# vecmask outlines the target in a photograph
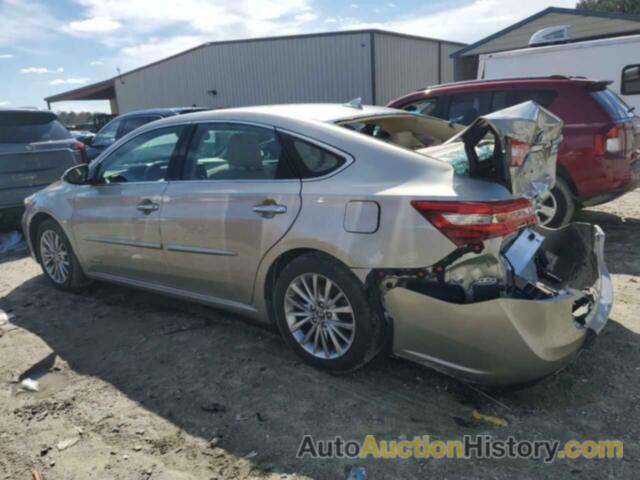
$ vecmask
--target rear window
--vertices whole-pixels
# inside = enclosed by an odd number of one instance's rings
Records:
[[[640,94],[640,65],[636,64],[637,65],[629,65],[625,67],[622,72],[621,93],[624,95]]]
[[[601,90],[591,92],[590,94],[607,113],[608,113],[612,120],[626,120],[633,116],[633,115],[628,106],[613,92],[606,88]]]
[[[51,114],[42,112],[8,112],[4,113],[0,113],[0,143],[8,144],[13,143],[17,144],[49,141],[69,139],[71,135],[67,129]]]

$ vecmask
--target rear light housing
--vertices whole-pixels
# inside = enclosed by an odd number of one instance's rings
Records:
[[[527,143],[510,137],[506,137],[506,143],[510,152],[511,166],[522,166],[531,148],[531,146]]]
[[[81,163],[89,163],[85,144],[81,142],[76,142],[71,145],[72,149],[79,152],[81,159]]]
[[[455,244],[459,246],[469,245],[493,238],[504,237],[524,227],[536,224],[538,220],[533,205],[526,197],[513,200],[492,202],[459,202],[423,201],[417,200],[411,201],[411,205],[426,219]]]
[[[624,139],[625,133],[624,129],[614,125],[605,134],[596,134],[594,142],[594,150],[597,155],[610,154],[614,154],[622,152],[624,148]]]

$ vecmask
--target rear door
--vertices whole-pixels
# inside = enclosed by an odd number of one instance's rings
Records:
[[[25,197],[59,179],[64,171],[79,162],[79,154],[72,149],[74,142],[70,134],[51,112],[23,111],[0,112],[0,208],[7,208],[21,206]]]
[[[159,128],[141,133],[109,153],[99,164],[92,167],[93,184],[80,186],[73,200],[74,204],[72,226],[78,253],[88,274],[113,276],[157,284],[157,279],[165,269],[160,232],[160,218],[163,194],[167,186],[166,177],[170,161],[175,157],[180,139],[188,127],[179,125]]]
[[[265,253],[284,236],[293,223],[301,207],[301,182],[293,173],[274,128],[234,123],[206,123],[196,126],[181,178],[170,182],[165,192],[162,212],[161,231],[167,262],[163,281],[173,287],[199,294],[244,304],[251,304],[254,281],[259,264]]]

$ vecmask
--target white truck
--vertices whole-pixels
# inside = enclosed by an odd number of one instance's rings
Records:
[[[479,59],[478,78],[485,79],[557,75],[589,78],[597,80],[609,80],[613,83],[608,87],[616,93],[631,107],[635,107],[635,114],[640,113],[640,35],[620,37],[543,46],[481,55]],[[535,44],[533,35],[530,45]]]

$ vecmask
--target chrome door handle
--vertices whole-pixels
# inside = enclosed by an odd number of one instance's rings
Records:
[[[266,218],[271,218],[278,214],[283,214],[287,212],[287,207],[284,205],[272,203],[262,204],[256,205],[252,208],[253,212],[254,212]]]
[[[149,214],[159,209],[159,204],[148,201],[146,201],[137,205],[136,209],[146,214]]]

